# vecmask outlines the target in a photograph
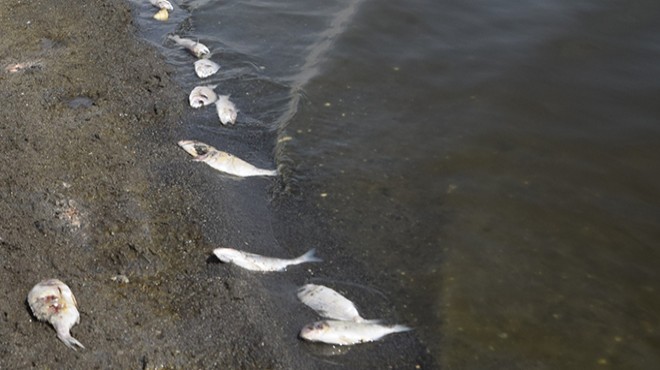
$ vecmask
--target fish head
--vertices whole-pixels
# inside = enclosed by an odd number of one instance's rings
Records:
[[[319,321],[304,326],[301,330],[299,335],[302,338],[309,341],[320,341],[330,328],[330,325],[325,321]]]
[[[206,154],[212,149],[209,145],[193,140],[182,140],[177,143],[183,149],[189,154],[195,157]]]
[[[210,50],[204,45],[200,43],[196,43],[193,48],[193,51],[195,55],[199,58],[201,58],[210,54]]]
[[[230,248],[218,248],[213,251],[213,252],[216,257],[221,261],[225,263],[229,263],[238,258],[241,256],[241,252]]]
[[[190,104],[192,108],[199,108],[204,106],[204,103],[205,99],[199,98],[194,98],[190,100]]]

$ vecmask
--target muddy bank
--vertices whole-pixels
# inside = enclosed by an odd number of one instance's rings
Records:
[[[324,259],[340,252],[313,220],[316,215],[285,195],[272,204],[273,190],[282,185],[267,179],[235,181],[191,163],[190,158],[176,147],[185,119],[187,91],[172,82],[173,71],[151,47],[137,39],[130,6],[122,1],[0,1],[0,150],[0,292],[0,368],[387,368],[412,368],[430,361],[412,333],[371,347],[345,350],[343,356],[327,357],[334,349],[301,343],[296,337],[299,328],[317,317],[292,299],[296,287],[325,270],[336,274],[342,260],[335,258],[333,264],[295,269],[284,275],[259,275],[224,265],[208,257],[213,247],[251,245],[253,251],[268,254],[293,255],[313,244],[325,253]],[[88,348],[75,352],[66,348],[47,324],[35,322],[25,304],[26,294],[35,283],[50,276],[60,278],[72,288],[80,305],[81,321],[71,332]],[[112,279],[118,275],[128,276],[128,284]],[[349,278],[367,275],[346,273]],[[298,217],[296,225],[286,221]]]

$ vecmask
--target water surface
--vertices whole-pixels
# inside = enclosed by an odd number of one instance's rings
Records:
[[[660,90],[660,3],[612,1],[372,1],[366,0],[292,1],[192,2],[181,4],[186,16],[178,31],[192,31],[215,51],[213,58],[224,67],[211,81],[235,97],[242,113],[238,123],[267,148],[245,154],[259,164],[275,163],[283,171],[286,191],[276,196],[298,198],[323,212],[347,256],[367,266],[375,288],[392,303],[391,317],[412,325],[443,368],[549,369],[606,367],[650,370],[660,364],[660,307],[658,267],[660,263],[660,174],[656,169],[660,156],[660,109],[656,99]],[[233,131],[209,121],[215,112],[195,113],[201,123],[190,130],[195,135],[232,146]],[[173,50],[167,57],[182,70],[190,67],[185,56]],[[189,73],[181,81],[194,87],[194,77]]]

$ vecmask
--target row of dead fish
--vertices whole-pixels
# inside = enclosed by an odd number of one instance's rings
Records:
[[[297,294],[300,301],[315,311],[325,319],[304,326],[299,333],[300,338],[308,341],[342,345],[349,345],[377,340],[389,334],[411,330],[408,326],[400,325],[384,325],[378,320],[365,320],[359,313],[353,302],[331,288],[320,285],[308,284],[298,289]],[[48,279],[40,282],[33,287],[28,294],[27,301],[35,318],[50,323],[54,328],[59,339],[69,348],[85,348],[83,344],[70,335],[70,329],[80,321],[77,301],[70,288],[63,282],[57,279]],[[251,164],[228,153],[201,142],[192,140],[181,140],[177,144],[193,157],[195,161],[204,162],[215,169],[238,177],[259,176],[276,176],[278,171],[258,168]],[[321,262],[313,249],[299,257],[291,259],[272,258],[228,248],[217,248],[212,252],[221,262],[233,264],[248,270],[261,272],[284,271],[289,266],[312,262]],[[215,104],[219,119],[223,125],[235,123],[238,111],[227,95],[217,95],[214,90],[218,85],[196,86],[189,96],[190,107],[197,108]],[[199,59],[194,64],[197,77],[206,78],[216,73],[221,68],[218,64],[205,58],[210,56],[210,49],[199,42],[173,35],[168,37],[179,45],[187,49]],[[151,4],[161,9],[153,18],[165,21],[173,7],[168,0],[149,0]]]
[[[229,153],[217,149],[210,145],[198,141],[188,140],[181,140],[177,144],[193,157],[195,161],[204,162],[215,169],[238,177],[261,176],[276,176],[278,171],[259,168]],[[215,91],[218,85],[201,85],[194,88],[189,95],[189,104],[192,108],[197,109],[212,105],[214,105],[220,122],[224,125],[235,124],[239,112],[229,95],[218,95]],[[200,78],[207,78],[218,72],[220,68],[218,64],[208,59],[211,54],[210,49],[200,42],[174,35],[167,37],[199,59],[194,64],[195,73]],[[163,12],[171,11],[173,7],[167,0],[149,0],[153,5],[160,8]]]
[[[300,338],[310,341],[342,345],[347,345],[378,340],[388,334],[410,330],[407,326],[399,325],[387,326],[381,324],[379,320],[365,320],[359,314],[353,302],[330,288],[319,285],[308,284],[298,290],[298,298],[327,320],[318,321],[305,326],[300,332]],[[258,168],[243,160],[202,142],[190,140],[181,140],[177,144],[188,153],[194,157],[194,161],[204,162],[215,169],[238,177],[259,176],[276,176],[278,171]],[[214,251],[214,255],[223,262],[230,263],[252,271],[284,271],[288,266],[309,262],[320,262],[312,250],[299,257],[292,259],[281,259],[262,256],[229,248],[219,248]],[[215,104],[218,116],[223,125],[235,123],[238,111],[227,95],[217,95],[215,91],[217,85],[196,86],[189,95],[189,103],[192,108],[196,109]],[[168,37],[177,44],[185,48],[198,59],[194,64],[196,75],[202,79],[217,73],[221,66],[207,59],[211,54],[209,48],[199,42],[173,35]],[[165,0],[149,0],[154,4]]]
[[[300,338],[309,341],[340,345],[349,345],[377,340],[389,334],[411,330],[408,326],[400,325],[384,325],[378,320],[367,320],[360,315],[354,303],[336,291],[323,285],[307,284],[298,289],[297,294],[298,299],[326,319],[303,326],[299,334]],[[70,335],[70,329],[80,321],[77,301],[71,289],[59,279],[48,279],[40,282],[33,287],[28,294],[27,301],[35,318],[50,323],[54,328],[58,337],[66,346],[75,350],[76,347],[85,348],[83,344]],[[285,271],[289,266],[312,262],[321,262],[313,249],[294,259],[283,259],[263,256],[228,248],[217,248],[212,252],[222,263],[230,263],[248,270],[264,272]]]

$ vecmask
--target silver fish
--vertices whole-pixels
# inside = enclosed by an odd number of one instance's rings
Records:
[[[169,1],[165,0],[150,0],[150,3],[156,7],[167,10],[171,11],[173,10],[173,6],[172,5]]]
[[[345,321],[366,322],[371,322],[361,317],[353,302],[349,300],[336,291],[323,285],[307,284],[298,289],[297,295],[301,302],[313,309],[320,315],[326,318]]]
[[[220,68],[218,64],[208,59],[200,59],[194,62],[194,66],[196,74],[200,78],[206,78],[216,73]]]
[[[194,55],[198,58],[202,58],[210,54],[210,50],[204,44],[194,41],[190,39],[182,38],[177,35],[172,35],[167,37],[172,40],[180,46],[184,47],[190,51]]]
[[[291,265],[296,265],[309,262],[321,262],[321,260],[314,255],[316,249],[312,249],[301,256],[293,259],[282,259],[262,256],[260,255],[244,252],[229,248],[218,248],[213,251],[215,256],[223,262],[227,263],[231,263],[251,271],[262,271],[266,272],[275,271],[282,271]]]
[[[195,158],[192,160],[203,162],[220,171],[239,177],[262,176],[276,176],[278,171],[258,168],[247,162],[224,151],[220,151],[209,145],[193,140],[181,140],[177,144]]]
[[[224,126],[229,123],[234,124],[236,120],[238,111],[233,103],[229,99],[230,95],[221,95],[216,102],[216,107],[219,119]]]
[[[189,102],[190,106],[194,108],[198,108],[212,104],[218,99],[217,94],[212,90],[218,85],[209,85],[205,86],[198,86],[194,88],[191,92],[189,96]]]
[[[70,329],[80,321],[76,300],[70,288],[60,280],[56,279],[49,279],[42,281],[34,286],[28,294],[27,300],[33,314],[38,320],[48,322],[55,328],[58,338],[69,348],[76,350],[75,346],[85,348],[80,342],[71,336]]]
[[[299,335],[303,339],[313,342],[321,342],[330,344],[345,345],[350,345],[378,340],[387,335],[394,333],[408,331],[413,329],[403,325],[386,326],[373,322],[364,322],[360,323],[352,321],[323,320],[304,326]]]

